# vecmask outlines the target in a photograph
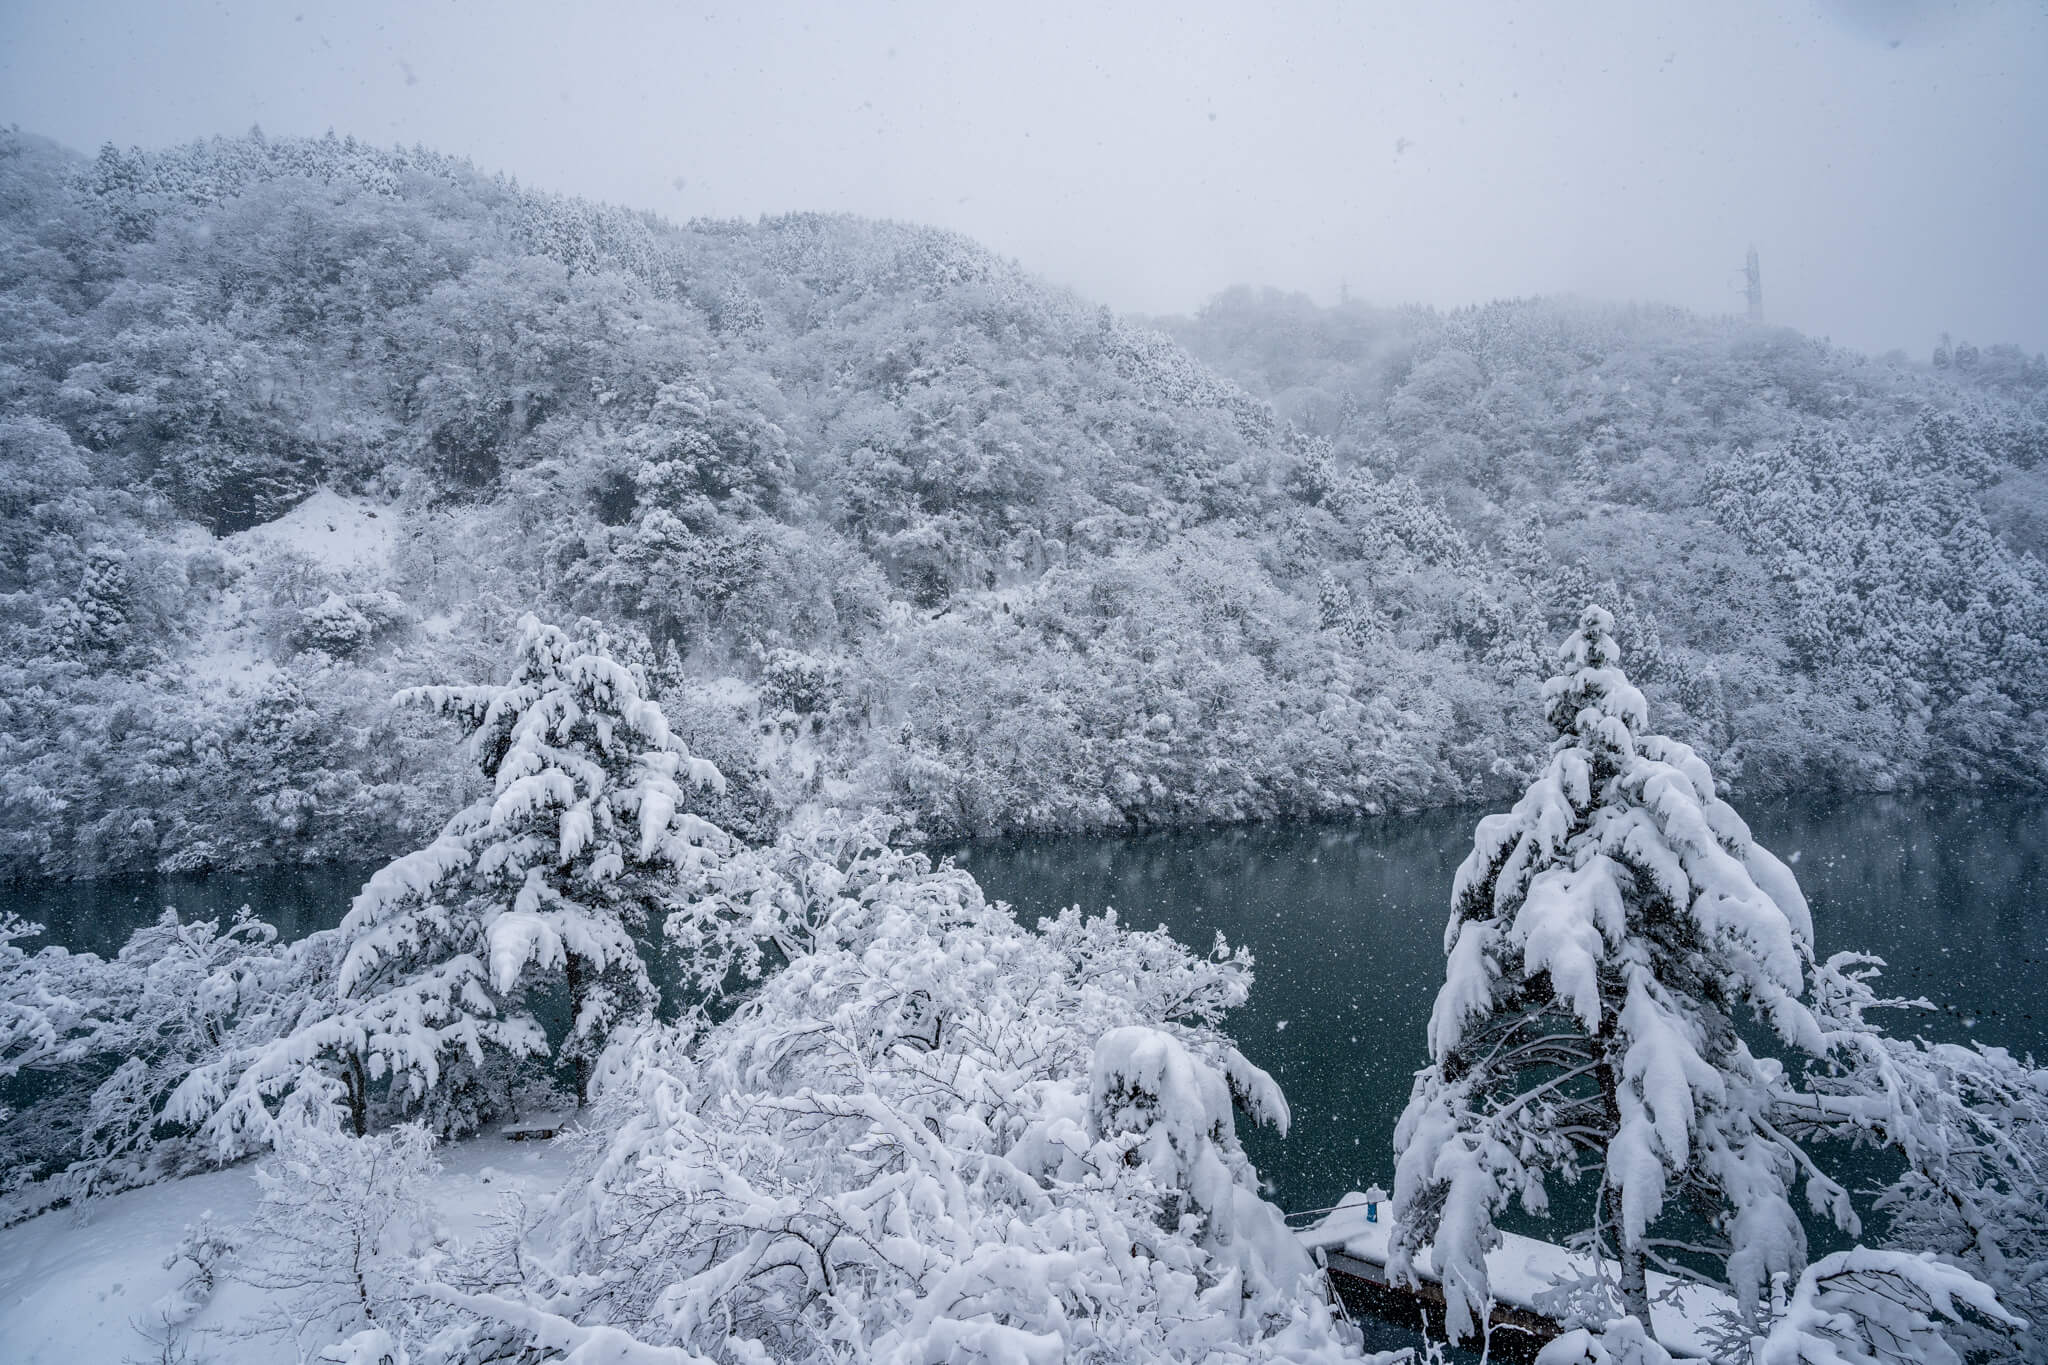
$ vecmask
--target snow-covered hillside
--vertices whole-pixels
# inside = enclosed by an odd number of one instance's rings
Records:
[[[0,143],[0,239],[8,307],[38,322],[0,333],[6,416],[0,420],[0,873],[66,876],[403,848],[457,781],[425,731],[383,704],[403,684],[493,674],[522,610],[601,621],[734,783],[722,819],[765,831],[818,791],[889,807],[943,833],[1335,816],[1505,794],[1542,743],[1524,705],[1556,633],[1597,589],[1676,732],[1741,788],[2041,782],[2048,602],[2037,529],[2048,365],[1998,346],[1942,370],[1717,318],[1534,301],[1443,315],[1229,295],[1167,337],[1109,316],[948,233],[822,215],[687,226],[514,188],[433,153],[259,137],[83,159],[16,132]]]

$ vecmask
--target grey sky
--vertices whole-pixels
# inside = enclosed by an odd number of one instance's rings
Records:
[[[1734,311],[1745,245],[1760,247],[1771,317],[1864,348],[1927,351],[1939,331],[2048,348],[2048,10],[2042,0],[1831,0],[1557,3],[944,5],[386,4],[0,3],[0,118],[88,151],[104,140],[154,145],[261,124],[272,133],[349,132],[379,142],[424,142],[540,185],[689,217],[832,208],[952,226],[1091,297],[1131,311],[1182,311],[1236,281],[1381,301],[1452,304],[1564,290]]]

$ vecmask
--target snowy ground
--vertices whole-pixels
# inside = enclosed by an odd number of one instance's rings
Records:
[[[347,496],[322,488],[279,519],[229,536],[217,543],[220,549],[247,565],[286,551],[302,556],[333,582],[368,587],[384,582],[401,521],[398,507],[368,498]],[[180,661],[189,679],[203,688],[242,690],[263,685],[277,670],[272,642],[266,638],[254,587],[245,582],[220,594],[193,623]]]
[[[301,553],[340,578],[355,573],[379,574],[388,561],[397,536],[399,514],[396,508],[367,498],[343,495],[323,487],[280,518],[226,538],[229,546],[244,554],[265,546],[286,546]]]
[[[10,1365],[112,1365],[151,1358],[152,1348],[135,1324],[152,1320],[152,1306],[180,1286],[189,1267],[168,1268],[185,1228],[209,1212],[224,1227],[247,1220],[257,1201],[251,1166],[245,1165],[107,1197],[80,1211],[62,1209],[0,1232],[0,1357]],[[573,1159],[568,1143],[542,1141],[513,1143],[494,1135],[454,1144],[440,1152],[443,1168],[432,1189],[439,1220],[456,1240],[476,1236],[502,1196],[517,1193],[536,1199],[560,1189]],[[290,1345],[272,1338],[240,1339],[224,1334],[249,1319],[262,1304],[256,1290],[226,1282],[193,1321],[195,1355],[215,1365],[268,1365],[291,1356]]]

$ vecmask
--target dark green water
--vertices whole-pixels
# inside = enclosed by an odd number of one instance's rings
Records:
[[[339,923],[356,893],[380,863],[265,868],[249,872],[192,874],[68,882],[0,883],[0,904],[9,904],[30,921],[44,925],[45,935],[21,945],[30,950],[46,942],[110,957],[119,951],[134,929],[153,922],[166,907],[175,909],[182,919],[231,919],[243,904],[277,928],[283,940],[292,940]]]
[[[1257,982],[1249,1003],[1229,1026],[1247,1056],[1273,1073],[1289,1097],[1294,1123],[1288,1138],[1246,1133],[1247,1147],[1284,1209],[1316,1209],[1374,1181],[1391,1186],[1391,1135],[1416,1069],[1425,1063],[1425,1026],[1443,971],[1442,943],[1452,878],[1481,810],[1429,812],[1344,826],[1270,827],[1119,838],[1069,837],[970,846],[955,853],[992,895],[1010,902],[1027,922],[1071,904],[1115,907],[1129,925],[1164,924],[1186,943],[1207,945],[1218,930],[1257,956]],[[1821,954],[1854,948],[1886,958],[1889,993],[1930,998],[1940,1010],[1886,1020],[1889,1028],[1948,1041],[1979,1040],[2048,1059],[2048,802],[2038,798],[1942,796],[1751,804],[1743,811],[1758,839],[1791,864],[1811,904]]]
[[[1283,1208],[1326,1207],[1348,1190],[1391,1181],[1390,1133],[1423,1057],[1424,1026],[1443,970],[1441,943],[1451,880],[1480,811],[1449,811],[1375,820],[1347,826],[1271,827],[1131,837],[1070,837],[969,845],[952,851],[995,897],[1010,902],[1027,924],[1068,905],[1115,906],[1130,925],[1164,924],[1187,943],[1206,946],[1219,930],[1257,955],[1257,986],[1229,1026],[1247,1055],[1278,1077],[1294,1109],[1290,1137],[1247,1133],[1247,1145]],[[1928,997],[1944,1008],[1892,1026],[1946,1040],[1975,1039],[2048,1058],[2048,893],[2042,850],[2048,843],[2048,802],[2038,797],[1913,797],[1748,805],[1744,811],[1759,839],[1790,862],[1812,904],[1822,953],[1855,947],[1888,958],[1892,993]],[[189,917],[231,913],[245,901],[291,938],[337,922],[371,866],[270,870],[248,874],[0,887],[0,896],[49,929],[47,941],[108,954],[167,904]]]

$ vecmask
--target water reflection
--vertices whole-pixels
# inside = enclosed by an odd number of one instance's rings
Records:
[[[165,908],[175,909],[183,920],[230,919],[245,904],[289,941],[339,923],[350,902],[378,864],[326,864],[312,867],[282,866],[235,873],[222,872],[67,882],[0,883],[0,901],[46,929],[42,938],[27,941],[26,948],[50,943],[105,956],[116,954],[135,928],[153,922]]]

